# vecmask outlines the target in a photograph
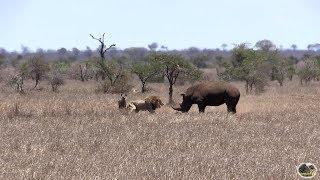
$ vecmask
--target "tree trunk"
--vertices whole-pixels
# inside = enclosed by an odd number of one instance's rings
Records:
[[[141,92],[144,93],[146,92],[145,82],[142,81],[142,87]]]
[[[252,82],[250,82],[250,94],[252,92],[253,86],[254,83]]]
[[[283,80],[279,80],[280,87],[281,86],[283,86]]]
[[[85,81],[82,67],[83,66],[79,65],[80,73],[80,77],[82,82],[84,82]]]
[[[38,75],[36,75],[35,82],[35,86],[32,88],[34,89],[38,86],[40,78],[39,79]]]
[[[56,88],[55,85],[52,85],[52,91],[55,92],[56,92]]]
[[[247,80],[245,85],[246,93],[247,95],[249,92],[249,84]]]
[[[174,104],[173,97],[173,85],[174,84],[170,83],[169,88],[169,104]]]

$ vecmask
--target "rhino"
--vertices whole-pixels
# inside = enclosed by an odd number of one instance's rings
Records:
[[[192,86],[187,89],[185,93],[181,94],[183,101],[180,105],[176,106],[172,106],[173,109],[179,111],[184,112],[188,112],[194,103],[198,105],[199,113],[205,112],[206,106],[218,106],[223,104],[227,104],[227,111],[232,113],[236,113],[236,107],[238,102],[240,98],[240,93],[238,89],[233,84],[222,81],[215,81],[211,82],[205,82]]]

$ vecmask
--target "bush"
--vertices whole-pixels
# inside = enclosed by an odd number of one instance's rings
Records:
[[[58,91],[58,87],[62,86],[64,84],[64,80],[61,75],[55,74],[51,75],[51,76],[49,80],[49,82],[51,86],[53,92],[57,92]]]
[[[62,74],[66,74],[68,71],[71,65],[70,62],[64,60],[60,60],[55,62],[52,64],[52,69],[53,69],[58,72]]]
[[[129,73],[125,73],[118,78],[117,83],[113,84],[111,84],[109,80],[103,80],[99,82],[97,88],[97,92],[117,94],[118,93],[127,93],[131,91],[131,90],[134,86],[130,83],[131,81],[131,77]]]
[[[308,58],[310,59],[305,59],[305,60],[298,63],[297,66],[297,75],[298,75],[300,79],[300,83],[302,86],[304,81],[306,85],[312,80],[317,79],[319,70],[317,67],[316,62],[314,59]]]
[[[23,77],[19,74],[17,74],[10,78],[9,83],[12,87],[16,89],[16,91],[20,93],[24,93],[23,85],[24,81]]]
[[[35,85],[33,89],[35,89],[40,82],[46,75],[47,71],[49,70],[49,66],[48,65],[44,60],[42,56],[36,56],[31,58],[30,58],[27,63],[27,67],[23,67],[26,68],[27,68],[28,75],[34,80],[35,80]]]
[[[72,64],[67,73],[68,75],[71,79],[80,80],[83,82],[93,78],[94,76],[94,69],[90,63],[88,62],[84,63],[86,64],[82,63],[76,63]]]
[[[246,82],[245,88],[247,93],[252,92],[253,88],[255,88],[255,93],[259,93],[264,91],[264,88],[267,84],[268,77],[270,69],[268,62],[267,64],[267,59],[264,53],[262,52],[255,51],[252,49],[247,48],[246,44],[240,44],[233,49],[233,54],[231,63],[223,63],[225,71],[218,74],[219,78],[226,80],[238,80]]]

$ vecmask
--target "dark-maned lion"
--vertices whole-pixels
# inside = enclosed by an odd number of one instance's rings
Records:
[[[157,109],[164,105],[161,100],[158,96],[151,96],[146,98],[144,99],[146,100],[142,100],[134,101],[128,104],[128,108],[132,111],[135,111],[137,113],[140,111],[149,111],[150,113],[154,113],[156,109]]]

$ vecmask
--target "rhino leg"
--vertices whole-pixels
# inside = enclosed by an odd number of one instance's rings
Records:
[[[204,113],[205,111],[206,105],[202,104],[198,104],[199,113]]]
[[[228,112],[235,113],[236,113],[236,107],[239,100],[239,97],[227,97],[226,99],[226,103]]]
[[[227,108],[228,114],[230,113],[234,113],[232,114],[236,113],[236,106],[232,106],[230,105],[228,106],[227,104]]]

